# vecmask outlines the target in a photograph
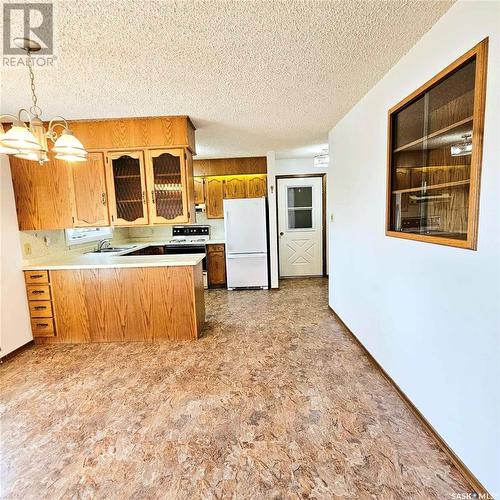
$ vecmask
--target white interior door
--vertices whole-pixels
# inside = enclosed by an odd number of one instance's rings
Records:
[[[323,222],[322,205],[322,177],[303,177],[301,178],[288,178],[278,179],[278,215],[279,265],[281,277],[309,276],[322,275],[323,267],[323,248],[322,241]]]

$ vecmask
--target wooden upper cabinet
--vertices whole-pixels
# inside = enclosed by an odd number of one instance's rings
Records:
[[[267,173],[267,157],[241,157],[239,158],[205,159],[194,161],[194,176],[221,176],[230,175],[263,174]]]
[[[123,226],[144,225],[148,224],[148,214],[146,196],[146,183],[143,153],[142,151],[129,151],[127,152],[118,152],[108,153],[106,164],[107,170],[107,179],[111,220],[112,225]]]
[[[223,218],[224,216],[223,210],[224,188],[223,178],[217,177],[207,177],[205,180],[205,198],[207,218]]]
[[[168,223],[189,223],[188,198],[186,176],[186,167],[183,149],[166,149],[164,150],[148,150],[147,155],[146,173],[149,199],[150,222],[155,224]]]
[[[204,184],[204,178],[202,177],[194,177],[194,196],[195,204],[201,204],[205,203]]]
[[[61,161],[55,161],[49,153],[50,161],[41,165],[37,162],[16,158],[12,156],[9,158],[16,204],[19,228],[21,230],[60,229],[73,227],[73,202],[71,194],[71,172],[74,164]]]
[[[104,157],[102,153],[90,153],[86,162],[80,162],[71,164],[71,171],[74,205],[74,227],[89,227],[108,226],[110,222],[108,207],[105,174],[105,168]]]
[[[70,128],[88,150],[116,150],[121,151],[129,149],[181,147],[189,149],[192,153],[196,155],[195,142],[195,128],[188,116],[165,116],[161,117],[126,118],[103,120],[80,120],[70,122]]]
[[[247,196],[250,198],[256,198],[263,197],[267,196],[267,190],[266,175],[252,175],[247,177],[246,181],[247,185]]]
[[[224,198],[230,199],[239,198],[243,198],[247,197],[246,180],[243,176],[229,176],[224,178]]]

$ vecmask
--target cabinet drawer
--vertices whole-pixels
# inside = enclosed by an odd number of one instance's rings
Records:
[[[210,244],[206,247],[208,248],[208,253],[219,252],[224,252],[224,244]]]
[[[26,283],[30,284],[47,283],[49,282],[48,273],[48,271],[25,271],[25,277]]]
[[[38,319],[32,319],[31,322],[32,328],[32,332],[34,337],[50,337],[55,336],[55,332],[53,320],[52,318],[40,318]]]
[[[53,316],[52,311],[52,305],[50,301],[30,301],[29,304],[30,314],[31,318],[50,318]]]
[[[45,301],[50,300],[51,296],[50,293],[50,289],[49,285],[28,285],[27,287],[28,299],[34,301],[39,301],[43,300]]]

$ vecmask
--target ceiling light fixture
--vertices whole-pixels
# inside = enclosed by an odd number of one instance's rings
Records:
[[[314,160],[314,166],[317,167],[328,167],[329,162],[329,158],[328,149],[326,148],[322,150],[320,154],[315,155]]]
[[[37,161],[42,164],[48,161],[48,140],[53,142],[52,152],[56,153],[56,158],[70,162],[81,161],[86,161],[88,154],[81,142],[75,137],[69,128],[68,122],[61,116],[56,117],[50,121],[46,131],[41,117],[42,111],[38,105],[34,80],[32,53],[41,50],[41,45],[31,39],[23,38],[15,38],[14,43],[20,48],[26,51],[33,104],[30,109],[20,109],[17,116],[7,114],[1,115],[0,120],[7,116],[12,122],[12,126],[6,133],[0,132],[0,153],[13,155],[23,159]],[[29,125],[25,124],[21,118],[24,112],[27,116]],[[58,126],[63,128],[59,137],[54,129]]]
[[[464,156],[472,154],[472,134],[463,134],[462,137],[462,142],[455,144],[451,145],[451,156]]]

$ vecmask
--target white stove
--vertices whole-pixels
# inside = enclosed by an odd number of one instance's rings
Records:
[[[177,225],[179,226],[174,226],[172,231],[173,237],[168,242],[168,244],[185,244],[194,245],[192,244],[205,245],[209,240],[210,226],[204,225]]]
[[[172,231],[173,237],[169,240],[165,246],[165,251],[168,253],[206,253],[206,245],[209,241],[210,226],[204,225],[194,226],[196,225],[187,225],[185,226],[174,226]],[[208,288],[207,270],[206,257],[203,261],[203,274],[204,288]]]
[[[167,241],[168,244],[203,244],[201,245],[207,244],[210,240],[208,236],[206,237],[187,237],[177,236],[179,237],[174,237]]]

